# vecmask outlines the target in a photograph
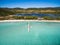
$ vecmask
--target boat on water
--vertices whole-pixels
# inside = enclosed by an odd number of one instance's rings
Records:
[[[28,32],[30,32],[30,26],[28,22]]]

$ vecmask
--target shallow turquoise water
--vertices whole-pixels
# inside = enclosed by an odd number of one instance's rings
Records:
[[[28,27],[28,22],[12,22],[8,23],[0,23],[0,45],[60,45],[60,23],[58,22],[29,22],[29,23],[31,27],[30,28],[30,32],[28,32],[28,28],[27,25]]]

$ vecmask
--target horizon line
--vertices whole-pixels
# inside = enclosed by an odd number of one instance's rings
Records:
[[[57,6],[53,7],[25,7],[28,8],[53,8],[60,7],[60,6]],[[0,7],[1,8],[25,8],[23,7]]]

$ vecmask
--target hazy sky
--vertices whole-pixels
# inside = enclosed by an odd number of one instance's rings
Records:
[[[24,8],[35,7],[39,8],[40,7],[60,7],[60,0],[0,0],[0,7],[10,7],[8,8],[19,7]]]

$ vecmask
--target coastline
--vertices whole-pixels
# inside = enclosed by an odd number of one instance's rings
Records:
[[[41,22],[60,22],[60,20],[0,20],[0,22],[19,22],[23,21],[22,22],[24,21],[28,22],[28,21],[32,22],[30,21]]]

